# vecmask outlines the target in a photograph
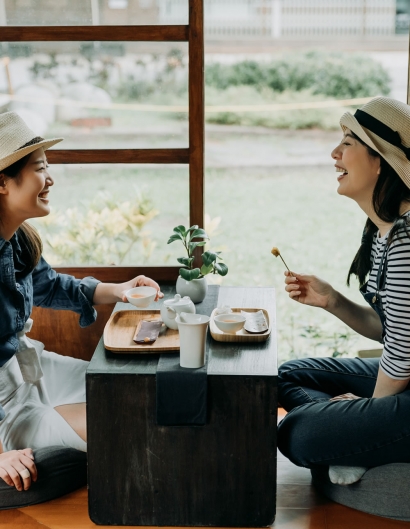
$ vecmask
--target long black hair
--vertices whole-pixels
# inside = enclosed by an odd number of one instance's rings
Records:
[[[374,189],[372,199],[372,204],[376,214],[381,220],[391,223],[396,222],[390,232],[387,241],[388,246],[391,243],[394,237],[401,228],[407,229],[407,218],[400,217],[400,207],[403,201],[410,201],[410,190],[405,184],[394,169],[388,164],[384,158],[366,144],[356,135],[353,133],[354,138],[366,147],[370,156],[380,158],[380,174]],[[375,233],[378,231],[378,227],[368,218],[365,224],[361,244],[351,264],[347,278],[347,285],[350,285],[350,277],[353,273],[358,279],[361,287],[364,285],[367,275],[370,271],[371,267],[371,248]]]

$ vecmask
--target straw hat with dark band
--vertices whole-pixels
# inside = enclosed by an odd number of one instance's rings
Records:
[[[14,112],[0,113],[0,172],[28,154],[36,150],[41,147],[45,150],[60,142],[64,138],[44,139],[38,136],[28,127],[20,116]]]
[[[348,128],[353,132],[366,144],[380,154],[397,173],[406,185],[410,189],[410,106],[396,100],[384,97],[376,97],[353,114],[347,112],[341,117],[340,124],[344,131]]]

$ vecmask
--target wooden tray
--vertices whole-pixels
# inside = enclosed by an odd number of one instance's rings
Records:
[[[113,352],[146,354],[160,352],[172,352],[180,349],[180,342],[178,330],[166,328],[160,332],[157,340],[152,344],[137,344],[133,340],[137,326],[141,320],[161,320],[160,310],[123,310],[112,314],[105,327],[103,336],[105,348]]]
[[[216,341],[225,342],[262,342],[267,340],[271,333],[271,324],[269,314],[265,309],[255,308],[245,308],[232,308],[233,313],[240,313],[242,310],[246,312],[256,312],[262,309],[268,325],[268,330],[264,333],[253,334],[247,332],[243,328],[235,334],[227,333],[220,330],[216,325],[213,318],[216,316],[216,308],[212,312],[209,326],[211,335]]]

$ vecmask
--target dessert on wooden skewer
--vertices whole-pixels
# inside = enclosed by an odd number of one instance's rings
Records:
[[[277,247],[273,247],[271,251],[272,254],[276,257],[280,257],[284,264],[287,269],[292,276],[294,276],[287,265],[282,256],[280,253],[279,249]]]

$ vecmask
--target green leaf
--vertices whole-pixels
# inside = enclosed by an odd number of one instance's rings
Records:
[[[191,265],[194,259],[194,258],[181,257],[176,260],[181,264],[189,268],[191,268]]]
[[[204,263],[201,268],[200,271],[203,276],[204,276],[212,272],[213,270],[213,264],[211,264],[208,266],[207,267]]]
[[[226,276],[228,272],[228,267],[223,263],[215,263],[214,267],[217,273],[222,276]]]
[[[208,266],[215,262],[218,256],[217,253],[211,251],[207,251],[202,254],[202,258],[204,265]]]
[[[198,229],[198,225],[194,225],[192,226],[186,230],[186,233],[192,232],[193,231],[197,229]]]
[[[205,230],[199,228],[199,229],[194,230],[191,234],[190,237],[191,240],[195,238],[200,237],[209,239],[208,235],[206,234]]]
[[[180,276],[184,279],[188,281],[190,281],[198,278],[200,274],[200,272],[199,268],[195,268],[191,270],[182,268],[179,271]]]
[[[181,225],[179,225],[173,229],[173,231],[180,234],[185,238],[186,232],[185,226]]]
[[[206,243],[206,241],[199,241],[201,242],[197,242],[189,243],[188,248],[189,246],[189,253],[192,254],[196,247],[200,247],[205,245]]]
[[[181,235],[177,234],[175,234],[171,236],[168,241],[167,244],[169,244],[175,241],[180,240],[182,241],[183,240]]]

